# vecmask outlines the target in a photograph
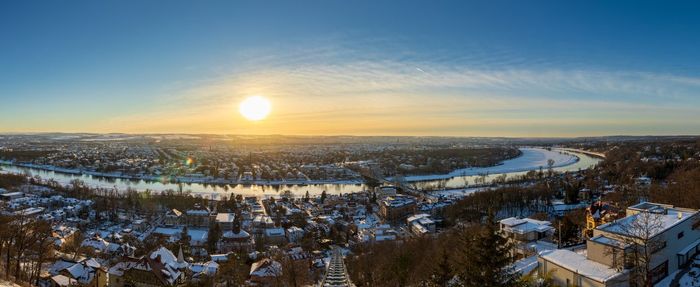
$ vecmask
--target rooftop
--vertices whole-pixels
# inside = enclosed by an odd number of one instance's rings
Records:
[[[510,217],[512,218],[507,218],[500,221],[501,225],[505,226],[505,231],[518,233],[522,233],[521,234],[535,231],[540,232],[544,232],[554,230],[550,222],[546,221],[542,221],[529,218],[522,218]]]
[[[623,274],[608,266],[588,259],[584,256],[575,252],[563,249],[555,249],[557,250],[544,251],[539,254],[543,259],[570,270],[576,271],[580,275],[593,279],[600,282],[605,282]]]
[[[670,205],[659,204],[655,203],[644,202],[628,208],[628,214],[631,212],[637,212],[624,218],[599,226],[598,229],[604,231],[624,235],[633,235],[636,226],[649,226],[654,229],[652,233],[651,237],[655,236],[690,218],[699,212],[695,210],[676,208]]]

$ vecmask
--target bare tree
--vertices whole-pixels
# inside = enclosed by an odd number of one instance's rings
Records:
[[[625,248],[624,254],[625,260],[617,263],[623,265],[617,267],[625,267],[630,269],[630,283],[634,283],[638,286],[652,286],[652,268],[651,264],[654,254],[666,245],[666,242],[657,236],[663,229],[662,214],[645,211],[623,221],[617,223],[616,227],[621,235],[616,239],[622,243]],[[611,253],[616,251],[610,251]]]

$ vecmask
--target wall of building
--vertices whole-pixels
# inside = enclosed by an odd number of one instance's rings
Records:
[[[566,286],[589,287],[607,287],[604,283],[593,280],[582,276],[572,271],[548,261],[538,256],[539,272],[541,277],[550,278],[555,286]],[[617,285],[621,287],[626,285]]]

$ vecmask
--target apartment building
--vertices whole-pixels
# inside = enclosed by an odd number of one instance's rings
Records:
[[[650,274],[652,281],[656,283],[675,271],[688,265],[692,257],[698,253],[700,243],[699,214],[697,210],[679,208],[669,205],[645,202],[627,208],[626,217],[599,226],[593,230],[593,236],[587,241],[585,250],[576,251],[561,249],[541,252],[538,257],[539,273],[550,277],[557,286],[630,286],[630,279],[634,266],[633,259],[635,254],[640,254],[639,250],[649,251],[650,257]]]
[[[379,213],[385,220],[390,221],[396,221],[401,220],[414,213],[417,206],[416,202],[413,198],[406,196],[397,196],[393,197],[388,197],[380,202],[380,208]]]

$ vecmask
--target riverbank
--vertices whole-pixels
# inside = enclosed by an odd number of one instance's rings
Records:
[[[307,192],[311,195],[320,195],[323,191],[329,194],[352,193],[370,189],[360,180],[300,181],[251,181],[247,182],[225,181],[209,181],[201,179],[178,183],[170,183],[159,178],[150,178],[136,177],[104,177],[99,174],[87,174],[73,171],[67,174],[64,169],[33,165],[4,164],[2,172],[23,173],[49,180],[53,180],[63,185],[68,185],[75,180],[79,180],[92,187],[108,189],[125,190],[130,189],[140,191],[162,192],[168,190],[180,190],[200,194],[207,194],[211,195],[233,193],[254,196],[278,196],[281,192],[289,190],[296,196],[304,196]],[[584,154],[578,154],[571,152],[571,157],[563,157],[541,148],[522,148],[530,150],[523,153],[530,156],[508,160],[497,166],[481,169],[491,169],[487,172],[475,172],[476,175],[464,175],[454,172],[448,175],[439,175],[433,176],[434,180],[412,181],[416,188],[423,190],[461,190],[474,187],[479,180],[489,182],[503,175],[509,178],[521,176],[531,170],[538,170],[540,166],[545,165],[550,157],[557,156],[554,171],[563,172],[575,171],[589,168],[601,161]],[[521,170],[516,172],[499,172],[497,171]],[[535,156],[530,153],[540,154]]]
[[[508,160],[502,162],[498,165],[490,167],[480,168],[468,168],[455,170],[447,174],[433,175],[426,175],[406,176],[405,180],[409,182],[414,182],[440,180],[444,180],[459,177],[487,175],[520,172],[548,168],[548,159],[554,160],[553,168],[565,167],[577,163],[581,158],[574,153],[561,149],[548,150],[543,148],[525,147],[520,149],[522,153],[521,156]]]
[[[229,185],[307,185],[330,184],[363,184],[362,180],[276,180],[231,180],[209,177],[196,178],[190,177],[157,176],[143,175],[127,175],[119,173],[105,173],[86,170],[62,168],[48,165],[41,165],[22,163],[15,163],[8,161],[4,161],[0,160],[0,165],[11,166],[74,175],[85,175],[99,178],[112,179],[133,180],[154,183],[192,184]]]

